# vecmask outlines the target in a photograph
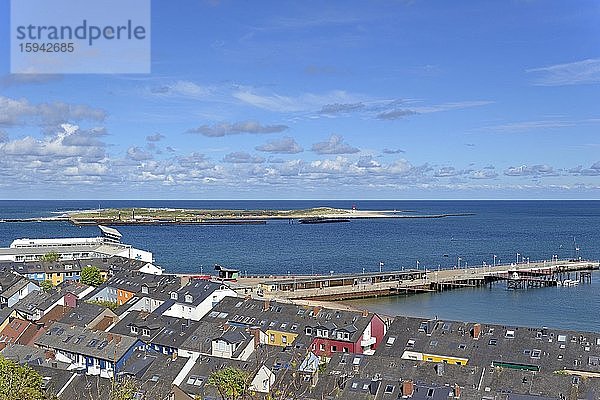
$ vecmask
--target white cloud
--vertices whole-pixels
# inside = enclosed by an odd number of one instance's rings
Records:
[[[193,82],[189,81],[180,80],[173,83],[152,88],[150,91],[153,95],[161,97],[178,97],[201,98],[207,97],[212,92],[207,88],[200,86]]]
[[[360,150],[344,142],[343,137],[339,135],[332,134],[327,141],[313,144],[311,150],[318,154],[351,154],[358,153]]]
[[[279,133],[288,129],[288,126],[279,124],[280,125],[263,125],[256,121],[244,121],[242,122],[230,123],[226,122],[211,126],[207,125],[203,125],[199,127],[188,130],[188,133],[197,133],[209,137],[221,137],[231,135],[247,133],[254,134],[260,134]]]
[[[241,164],[262,163],[266,160],[259,156],[255,156],[243,151],[238,151],[240,152],[235,152],[225,155],[223,161],[228,163]]]
[[[34,104],[29,103],[26,99],[16,99],[0,96],[0,125],[10,126],[18,124],[37,125],[57,125],[68,122],[85,120],[102,121],[105,119],[106,115],[105,111],[87,106],[82,104],[69,104],[61,102]]]
[[[264,144],[256,147],[255,149],[259,151],[272,153],[277,154],[296,154],[302,152],[303,148],[291,137],[282,137],[284,138],[274,140]]]
[[[600,83],[600,59],[587,59],[585,60],[530,69],[525,71],[529,73],[535,73],[539,75],[538,79],[533,82],[537,85],[546,86],[556,86],[582,84],[589,84]]]

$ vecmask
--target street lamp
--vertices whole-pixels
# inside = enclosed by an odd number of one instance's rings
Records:
[[[457,262],[458,266],[457,264],[458,269],[460,269],[460,263],[462,259],[463,258],[459,257],[457,258]]]
[[[496,267],[496,263],[497,255],[494,254],[493,257],[494,261],[493,262],[494,267]]]
[[[419,260],[416,261],[416,267],[418,271],[419,269]]]
[[[519,257],[521,254],[520,253],[516,253],[516,263],[517,265],[519,261]]]

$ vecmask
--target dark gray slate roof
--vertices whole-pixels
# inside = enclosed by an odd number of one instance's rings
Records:
[[[130,348],[139,341],[133,337],[100,331],[93,331],[80,327],[57,322],[53,324],[47,332],[35,340],[36,345],[46,348],[61,350],[68,352],[90,356],[101,359],[112,361],[121,359]]]
[[[81,327],[85,327],[101,314],[106,308],[98,305],[85,302],[79,302],[76,308],[73,309],[60,320],[59,322],[69,325],[76,325]]]

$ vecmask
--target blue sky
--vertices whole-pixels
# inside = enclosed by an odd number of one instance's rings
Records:
[[[600,4],[596,1],[421,1],[251,2],[181,0],[152,2],[152,73],[123,75],[9,75],[8,2],[0,4],[0,198],[321,198],[460,199],[483,198],[599,198],[600,182]]]

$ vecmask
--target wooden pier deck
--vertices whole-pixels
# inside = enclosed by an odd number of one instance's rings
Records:
[[[460,288],[482,286],[502,281],[506,283],[508,289],[522,289],[555,286],[566,279],[573,280],[584,283],[591,282],[591,271],[599,269],[600,261],[585,261],[557,260],[505,265],[474,267],[463,269],[418,270],[415,269],[374,273],[284,277],[271,279],[263,279],[253,282],[240,279],[239,284],[247,287],[251,285],[255,287],[259,295],[270,298],[292,299],[338,300],[432,292],[440,292]]]

